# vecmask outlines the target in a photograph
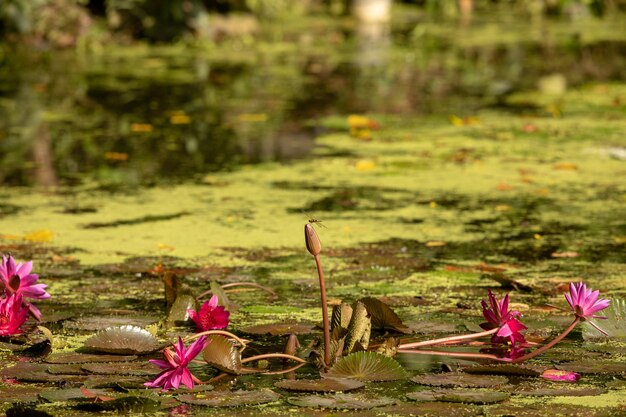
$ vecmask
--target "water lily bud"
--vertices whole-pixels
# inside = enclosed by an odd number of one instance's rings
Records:
[[[307,223],[305,226],[305,241],[307,249],[313,256],[317,256],[321,251],[322,246],[318,236],[315,230],[311,224]]]

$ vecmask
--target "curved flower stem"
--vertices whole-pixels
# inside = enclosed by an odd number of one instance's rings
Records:
[[[397,349],[408,349],[447,343],[451,342],[455,342],[487,336],[494,334],[499,330],[499,328],[495,328],[490,330],[482,332],[464,335],[453,336],[430,340],[419,342],[408,343],[399,345]]]
[[[280,353],[273,353],[269,354],[262,354],[240,360],[242,364],[253,361],[262,360],[260,359],[280,358],[293,360],[302,364],[308,363],[304,359],[291,355]]]
[[[242,339],[230,332],[223,330],[210,330],[202,332],[186,337],[183,342],[188,342],[196,339],[204,335],[210,335],[217,334],[221,335],[226,336],[235,340],[242,346],[242,351],[246,346],[246,340]]]
[[[306,365],[306,362],[302,363],[300,363],[294,366],[283,370],[278,371],[266,372],[262,374],[266,375],[274,375],[283,374],[287,373],[292,372]]]
[[[526,355],[517,358],[512,360],[512,363],[519,363],[527,360],[537,356],[549,349],[558,343],[573,330],[580,321],[580,317],[577,316],[574,320],[565,331],[550,342],[543,346]]]
[[[221,372],[221,373],[212,378],[207,382],[210,383],[216,382],[223,378],[228,376],[232,374],[224,373],[226,372]]]
[[[320,286],[321,298],[323,320],[324,340],[324,361],[325,367],[329,367],[331,362],[330,339],[330,334],[329,321],[328,310],[324,277],[323,271],[320,258],[318,254],[314,256],[318,274]]]
[[[452,352],[440,351],[417,350],[413,349],[398,349],[397,352],[400,353],[421,354],[426,355],[444,356],[472,359],[485,359],[494,360],[502,362],[510,362],[513,360],[506,358],[502,358],[491,354],[471,353]]]

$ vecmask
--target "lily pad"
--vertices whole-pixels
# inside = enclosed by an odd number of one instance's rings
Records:
[[[512,394],[526,396],[592,396],[604,394],[608,392],[607,389],[594,387],[586,387],[582,388],[542,388],[532,389],[516,390],[512,392]]]
[[[503,375],[539,377],[548,367],[538,366],[505,364],[496,364],[494,365],[482,365],[474,366],[464,369],[464,372],[472,374]]]
[[[301,407],[339,409],[350,409],[354,410],[367,409],[395,404],[397,400],[386,397],[373,397],[360,394],[333,394],[324,396],[320,395],[314,395],[299,397],[292,397],[288,398],[288,403]]]
[[[320,392],[337,392],[354,390],[364,387],[365,383],[353,379],[349,379],[323,378],[325,379],[305,380],[307,379],[295,380],[282,380],[275,383],[274,385],[279,388],[295,391]]]
[[[75,408],[85,411],[106,411],[113,412],[136,413],[152,413],[158,411],[161,403],[151,398],[146,397],[126,396],[114,400],[99,402],[89,402],[77,404]]]
[[[502,376],[474,375],[459,373],[445,373],[441,374],[419,375],[412,378],[411,381],[422,385],[449,387],[455,386],[462,387],[471,387],[475,388],[488,387],[493,387],[505,384],[509,381],[507,378]]]
[[[412,333],[412,330],[404,324],[398,316],[388,305],[377,299],[372,297],[366,297],[359,300],[364,303],[371,318],[373,329],[384,330],[390,330],[402,333]]]
[[[185,324],[189,319],[189,314],[188,310],[197,310],[197,303],[195,298],[193,295],[186,293],[179,293],[176,298],[169,311],[166,320],[167,327]]]
[[[557,369],[562,370],[575,372],[583,374],[596,374],[615,375],[626,374],[626,363],[622,362],[596,361],[591,362],[589,361],[576,361],[562,364],[556,366]]]
[[[68,389],[59,389],[53,390],[43,391],[39,393],[39,397],[49,402],[53,402],[66,401],[78,399],[87,399],[84,392],[79,388],[70,388]],[[97,395],[110,396],[115,394],[115,392],[110,390],[96,389],[91,391],[92,393]]]
[[[353,313],[349,322],[344,343],[344,353],[351,353],[356,350],[364,350],[368,347],[371,331],[371,320],[364,304],[358,301],[357,301],[353,309]]]
[[[620,415],[618,410],[606,407],[586,407],[578,405],[558,404],[558,406],[539,403],[526,403],[518,404],[504,403],[484,408],[484,415],[488,417],[534,417],[548,415],[551,417],[612,417]]]
[[[149,332],[139,327],[128,325],[123,326],[107,328],[88,339],[85,343],[85,347],[93,351],[125,355],[132,354],[142,355],[154,352],[161,348],[159,341]]]
[[[467,417],[482,416],[481,407],[471,405],[455,403],[433,402],[422,402],[418,404],[410,403],[404,403],[392,406],[384,407],[385,415],[394,416],[417,416],[440,417],[448,416],[461,417]]]
[[[458,403],[479,404],[491,404],[501,402],[506,400],[510,397],[510,393],[488,390],[483,390],[447,389],[440,389],[442,390],[423,391],[419,391],[407,394],[407,397],[416,401],[432,401],[433,399],[437,401]]]
[[[71,352],[66,353],[49,354],[44,360],[44,362],[55,364],[87,363],[96,362],[123,362],[136,360],[138,356],[130,355],[116,355],[104,354],[100,355],[96,354],[86,354]]]
[[[82,364],[52,364],[46,366],[46,371],[52,374],[59,375],[84,375],[87,373],[82,368]]]
[[[234,391],[216,391],[193,394],[182,394],[177,396],[178,400],[187,404],[216,407],[234,407],[256,405],[274,402],[280,400],[281,396],[273,391],[266,389],[243,391],[245,390]]]
[[[111,363],[94,363],[81,365],[83,370],[94,374],[111,375],[119,375],[142,376],[154,375],[157,369],[153,365],[146,361],[146,362]]]
[[[405,379],[409,376],[402,366],[395,360],[384,355],[373,352],[356,352],[340,359],[334,364],[326,374],[321,374],[325,378],[350,378],[365,381],[388,381]]]
[[[31,386],[9,385],[0,387],[0,404],[23,402],[34,402],[38,400],[38,395],[41,391],[41,387]]]
[[[64,328],[90,331],[99,331],[111,327],[122,326],[127,325],[143,327],[156,323],[158,319],[154,317],[119,316],[88,316],[69,321],[66,321],[63,325]]]
[[[606,319],[594,319],[590,321],[604,331],[608,335],[604,335],[588,322],[583,322],[583,336],[586,340],[597,339],[602,339],[608,337],[621,340],[626,340],[626,300],[618,298],[611,298],[609,307],[604,310],[602,310],[600,315],[606,317]]]
[[[256,335],[261,335],[278,336],[292,334],[298,335],[305,334],[309,334],[314,330],[315,326],[311,324],[299,323],[274,323],[270,324],[266,324],[247,327],[240,330],[244,333]]]
[[[218,335],[211,335],[207,337],[208,342],[209,342],[203,352],[203,358],[208,364],[215,367],[224,372],[235,374],[241,373],[242,364],[241,363],[241,356],[239,350],[225,337]]]

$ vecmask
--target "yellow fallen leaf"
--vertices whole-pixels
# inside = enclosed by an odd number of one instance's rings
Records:
[[[191,119],[187,114],[183,113],[175,113],[171,115],[169,120],[171,124],[178,125],[182,125],[191,123]]]
[[[501,182],[496,187],[497,190],[502,191],[507,191],[513,189],[513,188],[511,185]]]
[[[542,239],[542,236],[541,235],[536,233],[533,237],[535,238],[533,239],[540,240]]]
[[[238,121],[243,122],[263,122],[267,121],[268,117],[268,115],[264,113],[245,113],[237,116]]]
[[[431,201],[429,204],[430,209],[431,208],[435,208],[437,207],[437,203],[435,201]]]
[[[495,210],[498,212],[505,212],[511,210],[512,207],[509,205],[506,204],[496,205]]]
[[[562,163],[558,163],[553,166],[553,169],[558,170],[566,170],[573,171],[578,169],[578,167],[575,163],[563,162]]]
[[[173,246],[161,243],[158,243],[157,246],[158,249],[163,251],[167,251],[171,252],[176,250],[177,249]]]
[[[362,171],[367,171],[372,170],[376,168],[376,164],[374,161],[370,160],[359,160],[356,164],[355,166],[357,170]]]
[[[428,241],[426,244],[427,247],[438,247],[445,246],[446,244],[446,242],[440,241]]]
[[[105,156],[105,159],[112,161],[124,161],[128,160],[129,156],[127,153],[115,152],[106,152],[104,156]]]
[[[617,244],[626,244],[626,236],[615,236],[614,238],[613,236],[613,241]]]
[[[0,238],[2,239],[9,240],[18,240],[22,239],[22,236],[18,235],[10,234],[0,234]]]
[[[50,242],[53,239],[54,235],[50,230],[44,229],[36,230],[32,232],[28,233],[23,236],[23,239],[31,242],[40,243]]]
[[[366,117],[361,115],[351,115],[347,117],[347,122],[350,127],[354,129],[355,128],[365,128],[369,127],[370,120]]]
[[[574,258],[579,256],[579,253],[577,252],[571,251],[568,251],[564,252],[555,252],[550,255],[554,258]]]
[[[152,124],[146,123],[134,123],[132,124],[131,125],[131,131],[137,133],[147,133],[152,132],[154,128]]]

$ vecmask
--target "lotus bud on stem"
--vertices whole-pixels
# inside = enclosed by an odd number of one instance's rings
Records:
[[[319,238],[312,225],[308,223],[304,227],[305,235],[305,241],[306,247],[310,254],[314,257],[317,269],[320,284],[324,337],[324,363],[325,367],[329,367],[331,362],[330,339],[330,331],[326,291],[323,271],[319,255],[321,251],[321,243]]]

